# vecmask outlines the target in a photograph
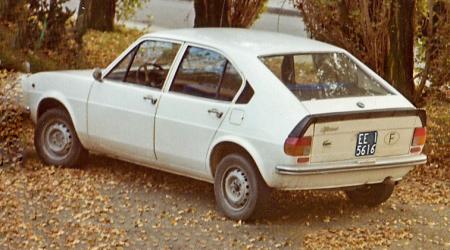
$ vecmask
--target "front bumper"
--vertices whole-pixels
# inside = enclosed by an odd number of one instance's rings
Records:
[[[306,166],[296,165],[291,166],[283,165],[276,166],[275,173],[276,173],[268,184],[274,188],[286,190],[330,189],[333,188],[339,188],[355,186],[367,184],[381,183],[386,177],[390,177],[393,181],[400,181],[414,166],[426,163],[426,155],[421,154],[414,156],[407,156],[383,158],[375,161],[365,160],[328,163],[320,163],[310,164]]]

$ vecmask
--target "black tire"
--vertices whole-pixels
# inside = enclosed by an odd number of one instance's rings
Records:
[[[362,206],[374,207],[386,201],[390,197],[393,192],[395,184],[382,183],[367,185],[354,189],[345,191],[347,196],[351,202],[357,205]]]
[[[87,162],[88,152],[82,145],[79,140],[69,114],[65,111],[61,109],[51,109],[47,111],[38,119],[35,131],[34,143],[38,156],[46,163],[52,165],[57,165],[67,167],[80,167]]]
[[[255,218],[264,208],[266,206],[270,196],[270,189],[262,178],[257,168],[251,160],[239,154],[231,154],[224,157],[217,166],[215,177],[214,189],[216,201],[218,208],[224,215],[233,220],[247,220],[251,218]]]

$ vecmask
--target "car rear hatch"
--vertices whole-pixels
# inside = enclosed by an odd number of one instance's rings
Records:
[[[351,98],[342,98],[301,102],[311,114],[301,121],[289,137],[302,137],[306,130],[312,131],[309,163],[316,163],[333,162],[349,160],[356,160],[361,163],[374,161],[380,157],[407,155],[413,153],[420,153],[423,144],[419,145],[420,151],[413,149],[414,136],[425,132],[417,130],[425,126],[425,111],[397,104],[398,96],[385,96],[381,97]]]
[[[425,140],[425,112],[414,108],[408,101],[366,66],[350,55],[345,52],[326,51],[262,56],[261,61],[302,104],[308,110],[309,115],[303,119],[291,133],[285,141],[284,152],[288,155],[297,157],[297,164],[317,164],[347,161],[354,163],[367,163],[376,162],[378,158],[386,158],[411,154],[420,154]]]

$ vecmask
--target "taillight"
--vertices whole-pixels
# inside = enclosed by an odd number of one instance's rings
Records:
[[[421,153],[426,140],[426,128],[424,127],[418,127],[420,128],[415,128],[413,138],[411,143],[410,152],[412,154],[417,154]]]
[[[305,136],[300,138],[294,137],[288,137],[285,142],[284,147],[284,152],[288,155],[292,156],[299,157],[297,161],[299,163],[304,164],[309,162],[309,156],[311,151],[312,137],[310,136]]]

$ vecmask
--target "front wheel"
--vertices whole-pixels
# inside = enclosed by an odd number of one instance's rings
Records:
[[[87,159],[88,153],[86,149],[84,149],[79,140],[69,115],[61,109],[51,109],[47,111],[38,119],[35,132],[34,142],[36,150],[41,159],[47,164],[64,166],[67,167],[77,167],[83,165]]]
[[[230,154],[222,159],[218,165],[215,176],[214,188],[217,205],[220,211],[224,213],[228,217],[235,220],[246,220],[253,216],[259,210],[266,205],[265,203],[268,199],[269,193],[269,189],[251,160],[239,154]]]
[[[371,207],[376,206],[386,201],[390,197],[393,192],[395,184],[391,179],[387,179],[382,183],[367,185],[351,190],[345,190],[346,194],[350,201],[357,205],[365,205]]]

